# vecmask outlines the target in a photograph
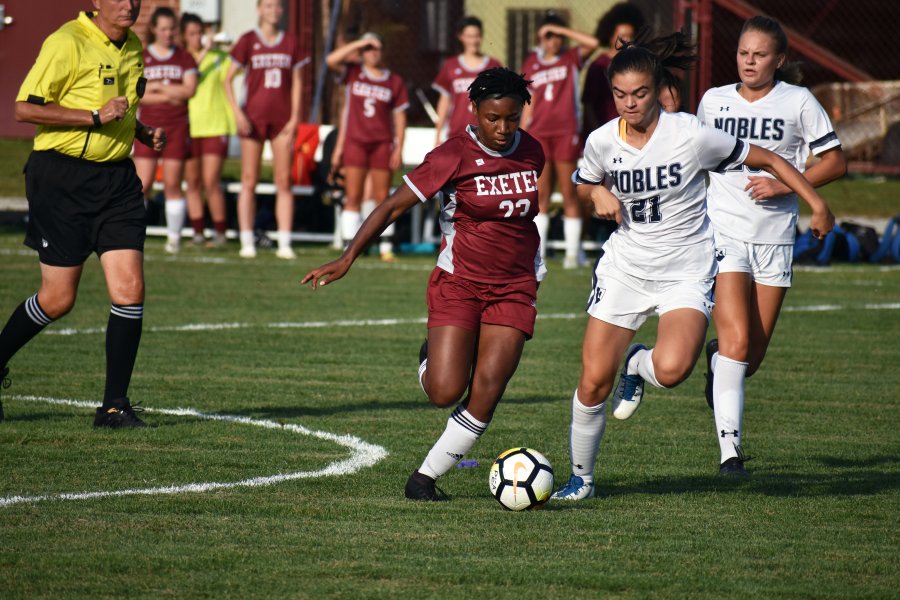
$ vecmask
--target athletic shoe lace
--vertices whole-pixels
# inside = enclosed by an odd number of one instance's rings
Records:
[[[561,496],[566,496],[574,494],[580,490],[584,486],[584,482],[582,478],[572,475],[569,479],[567,483],[558,493]]]
[[[641,382],[640,376],[636,375],[623,375],[622,379],[623,381],[623,393],[622,400],[632,400],[637,388]]]

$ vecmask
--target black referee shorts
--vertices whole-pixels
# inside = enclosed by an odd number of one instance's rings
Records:
[[[41,263],[53,266],[77,266],[83,264],[93,251],[99,255],[109,250],[128,249],[143,251],[146,232],[146,213],[141,184],[131,159],[104,163],[75,158],[52,151],[34,151],[25,165],[26,193],[29,205],[29,221],[24,243],[38,252]]]

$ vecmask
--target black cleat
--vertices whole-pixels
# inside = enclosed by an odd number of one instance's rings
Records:
[[[449,498],[440,489],[436,487],[435,480],[425,475],[420,473],[417,470],[412,473],[407,481],[405,488],[405,498],[418,501],[445,501]]]
[[[723,477],[734,478],[749,478],[750,474],[744,467],[745,463],[753,458],[744,455],[740,446],[736,446],[737,456],[728,459],[720,465],[719,475]]]
[[[122,398],[113,401],[113,406],[104,408],[102,407],[97,408],[93,427],[125,428],[138,428],[147,427],[147,424],[138,417],[135,413],[144,411],[142,407],[136,405],[132,406],[129,402],[128,398]]]
[[[428,344],[427,337],[421,346],[419,352],[419,364],[421,365],[427,358],[428,354],[427,349],[428,351]]]
[[[0,371],[0,392],[4,389],[10,388],[11,382],[9,378],[8,380],[9,367],[3,367]],[[4,415],[2,401],[0,401],[0,422],[4,421]],[[3,393],[0,393],[1,397]]]
[[[711,360],[713,355],[718,352],[718,342],[717,338],[712,338],[706,345],[706,357],[707,367],[705,391],[705,395],[707,403],[710,409],[714,411],[713,386],[714,375],[711,365]]]

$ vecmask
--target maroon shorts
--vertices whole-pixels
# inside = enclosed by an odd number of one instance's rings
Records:
[[[537,136],[542,146],[545,155],[545,159],[548,163],[554,161],[573,162],[577,162],[581,154],[582,148],[580,136],[576,131],[570,134],[546,136]]]
[[[251,131],[249,135],[245,137],[261,142],[274,139],[284,128],[288,124],[289,119],[258,118],[253,116],[247,115],[251,125]]]
[[[143,158],[185,160],[191,156],[191,141],[188,122],[184,121],[159,125],[147,124],[152,127],[162,128],[165,132],[166,138],[166,143],[164,148],[161,152],[157,152],[140,142],[134,143],[134,157]]]
[[[390,170],[390,159],[393,148],[393,142],[371,142],[365,143],[350,141],[348,140],[345,144],[343,151],[342,162],[343,166],[355,167],[371,169],[377,169]]]
[[[227,157],[229,142],[229,136],[214,136],[210,137],[191,137],[191,157],[198,157],[206,155],[218,156],[222,158]]]
[[[428,322],[426,327],[455,326],[477,332],[482,324],[500,325],[514,328],[523,332],[529,340],[533,335],[536,316],[536,300],[537,284],[535,280],[505,284],[491,284],[472,281],[453,275],[440,268],[435,268],[430,277],[427,290]]]

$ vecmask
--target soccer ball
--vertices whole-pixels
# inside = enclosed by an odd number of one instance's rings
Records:
[[[554,482],[552,464],[540,453],[530,448],[518,447],[503,452],[495,461],[490,469],[489,484],[491,493],[504,508],[513,511],[539,509],[548,501],[552,493]]]

